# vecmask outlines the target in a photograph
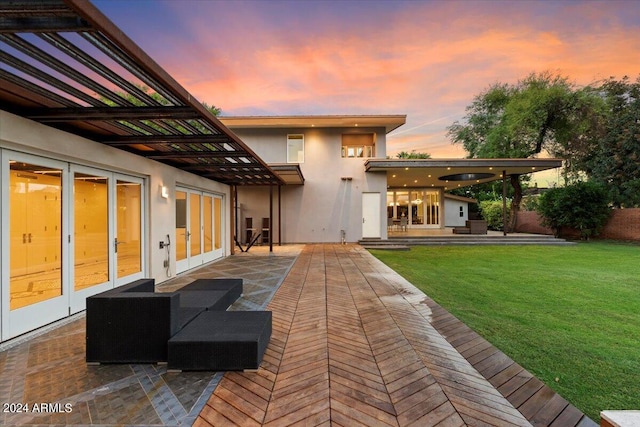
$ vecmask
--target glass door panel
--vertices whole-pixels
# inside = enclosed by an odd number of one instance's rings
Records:
[[[203,198],[203,247],[204,253],[212,252],[213,248],[213,197],[204,195]]]
[[[9,213],[10,235],[10,309],[13,310],[54,298],[62,295],[62,170],[27,163],[11,162],[10,167]]]
[[[214,234],[215,238],[214,243],[214,249],[218,251],[222,251],[222,201],[220,197],[214,197]],[[218,256],[222,256],[221,252]]]
[[[90,174],[74,172],[74,205],[73,209],[74,217],[74,289],[78,291],[110,281],[109,244],[109,181],[108,177]]]
[[[69,186],[65,184],[67,164],[30,155],[2,150],[1,155],[1,191],[3,214],[1,223],[2,247],[2,285],[0,299],[2,308],[1,335],[3,340],[19,335],[68,315],[69,272],[68,266],[68,245],[63,237],[68,233],[68,209],[66,205],[69,195]]]
[[[141,182],[132,182],[118,179],[116,183],[116,243],[115,241],[118,279],[141,273],[142,269],[142,186]]]
[[[189,219],[190,221],[188,229],[188,239],[190,243],[190,256],[192,257],[201,254],[201,245],[202,241],[201,234],[201,198],[200,194],[190,193],[190,210]]]
[[[176,259],[178,262],[187,258],[187,206],[186,202],[187,198],[187,193],[183,191],[176,191],[176,230],[175,234],[176,244]]]
[[[396,192],[396,218],[409,217],[409,192]]]

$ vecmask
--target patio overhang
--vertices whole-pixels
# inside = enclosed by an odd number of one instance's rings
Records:
[[[300,168],[300,164],[269,164],[269,166],[280,178],[285,184],[290,185],[304,185],[305,179]]]
[[[47,125],[229,185],[264,185],[285,183],[273,170],[217,118],[180,85],[92,4],[86,0],[0,0],[0,109]]]
[[[365,164],[365,172],[383,172],[387,174],[387,182],[388,188],[441,188],[448,190],[503,179],[503,173],[507,176],[528,174],[561,167],[563,161],[559,159],[370,159]]]

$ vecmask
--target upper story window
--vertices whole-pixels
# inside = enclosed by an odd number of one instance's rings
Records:
[[[287,163],[304,163],[304,134],[288,134],[287,137]]]
[[[375,157],[375,133],[371,133],[367,134],[342,134],[342,158],[366,158]]]

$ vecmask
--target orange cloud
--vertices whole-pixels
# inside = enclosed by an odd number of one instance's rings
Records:
[[[316,15],[306,10],[305,20],[298,19],[304,4],[277,3],[279,15],[253,3],[197,2],[203,9],[208,4],[216,5],[194,15],[184,8],[174,7],[179,17],[190,20],[178,37],[171,42],[171,51],[181,53],[173,57],[165,54],[163,65],[197,98],[222,108],[225,114],[344,114],[407,113],[408,119],[404,129],[415,128],[412,132],[388,136],[388,153],[416,150],[429,152],[435,157],[459,157],[464,155],[460,148],[450,144],[446,137],[446,127],[464,116],[465,108],[477,94],[496,82],[514,83],[530,73],[548,70],[567,76],[578,84],[587,84],[608,76],[637,75],[640,44],[638,22],[630,23],[623,3],[607,2],[401,2],[382,13],[362,7],[361,15],[341,14],[339,1],[333,10],[325,2]]]

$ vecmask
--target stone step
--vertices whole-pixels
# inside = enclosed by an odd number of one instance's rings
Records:
[[[396,237],[385,240],[376,240],[375,242],[370,240],[362,240],[358,243],[367,248],[387,248],[418,246],[459,245],[559,245],[574,245],[575,243],[549,236],[498,237],[494,236],[488,237],[448,237],[418,237],[402,238]]]

